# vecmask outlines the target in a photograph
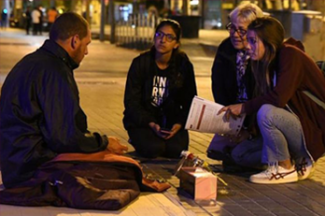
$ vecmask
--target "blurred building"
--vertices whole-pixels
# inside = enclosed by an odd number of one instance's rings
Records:
[[[227,23],[229,22],[228,17],[229,12],[242,2],[249,2],[257,4],[263,11],[267,12],[272,16],[280,20],[286,30],[286,37],[292,36],[302,41],[306,44],[306,51],[311,50],[315,50],[321,52],[311,56],[315,59],[319,59],[319,56],[324,56],[325,50],[325,20],[324,16],[325,8],[325,0],[0,0],[0,7],[1,11],[5,9],[9,16],[7,25],[24,28],[24,13],[28,6],[32,8],[41,5],[44,16],[44,25],[46,25],[46,12],[50,7],[55,6],[60,13],[68,11],[73,11],[83,15],[87,19],[90,24],[91,28],[99,28],[101,37],[104,38],[104,25],[110,25],[111,42],[114,43],[115,28],[120,27],[121,21],[128,21],[126,25],[132,25],[133,31],[137,32],[135,24],[138,18],[134,19],[134,14],[141,14],[148,17],[170,17],[179,21],[183,28],[183,37],[190,36],[187,38],[198,37],[198,29],[224,29]],[[317,50],[309,44],[319,44]],[[133,21],[129,22],[131,18]]]
[[[110,0],[103,0],[106,14],[105,24],[109,23],[108,17],[109,5],[114,5],[114,19],[118,21],[122,19],[126,20],[130,14],[138,13],[147,14],[153,14],[161,17],[171,15],[196,16],[200,16],[200,28],[209,29],[215,29],[224,28],[224,27],[228,21],[228,16],[229,12],[242,2],[251,2],[257,4],[265,11],[272,13],[277,13],[285,11],[312,10],[320,11],[323,14],[325,10],[324,7],[324,1],[319,0],[315,1],[309,0],[260,0],[256,1],[224,0],[112,0],[115,4],[109,4]],[[99,25],[101,18],[101,6],[102,8],[101,0],[2,0],[1,10],[5,8],[9,11],[10,17],[16,19],[16,21],[21,22],[22,15],[27,6],[42,6],[45,13],[50,7],[55,6],[60,13],[67,11],[74,11],[84,15],[92,25]]]

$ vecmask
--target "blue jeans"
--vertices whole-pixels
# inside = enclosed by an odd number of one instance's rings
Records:
[[[267,104],[262,106],[259,110],[257,114],[257,120],[260,131],[264,141],[263,147],[262,158],[262,162],[267,163],[272,163],[289,159],[296,160],[303,157],[309,157],[305,145],[304,137],[302,127],[299,118],[292,113],[283,108],[279,108],[272,105]]]
[[[261,162],[261,158],[263,145],[263,141],[261,136],[255,138],[251,140],[245,140],[240,143],[236,143],[231,141],[228,137],[222,136],[215,134],[209,146],[207,151],[215,151],[220,153],[224,153],[225,155],[229,157],[237,164],[241,166],[255,168],[260,168],[264,166]],[[228,156],[228,149],[231,149],[230,154]]]

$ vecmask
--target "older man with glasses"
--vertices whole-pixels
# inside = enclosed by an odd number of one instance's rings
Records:
[[[212,68],[212,89],[215,102],[226,106],[232,104],[241,103],[253,97],[255,84],[254,77],[251,71],[249,61],[249,57],[245,51],[245,48],[247,43],[246,38],[247,28],[250,23],[258,17],[264,16],[263,12],[257,5],[250,3],[243,3],[236,7],[229,15],[230,21],[225,28],[229,31],[230,36],[223,41],[219,46]],[[252,168],[258,168],[262,167],[261,158],[262,140],[252,126],[255,120],[254,116],[247,116],[244,123],[243,128],[236,137],[231,137],[224,135],[216,134],[213,138],[207,151],[209,157],[214,159],[223,161],[223,168],[225,172],[240,171],[247,167]]]

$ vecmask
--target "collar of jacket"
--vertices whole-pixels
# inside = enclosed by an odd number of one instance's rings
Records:
[[[47,39],[42,46],[41,49],[45,50],[53,54],[59,58],[63,61],[73,70],[79,67],[79,63],[78,65],[61,46],[54,41]]]

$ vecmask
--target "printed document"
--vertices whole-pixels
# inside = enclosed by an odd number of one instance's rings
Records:
[[[190,110],[185,127],[185,129],[201,132],[210,133],[216,133],[222,135],[231,135],[236,136],[239,132],[243,124],[244,118],[245,120],[245,115],[236,118],[230,117],[229,121],[226,121],[225,112],[221,113],[222,114],[217,115],[218,111],[224,106],[220,104],[195,96],[192,101]]]

